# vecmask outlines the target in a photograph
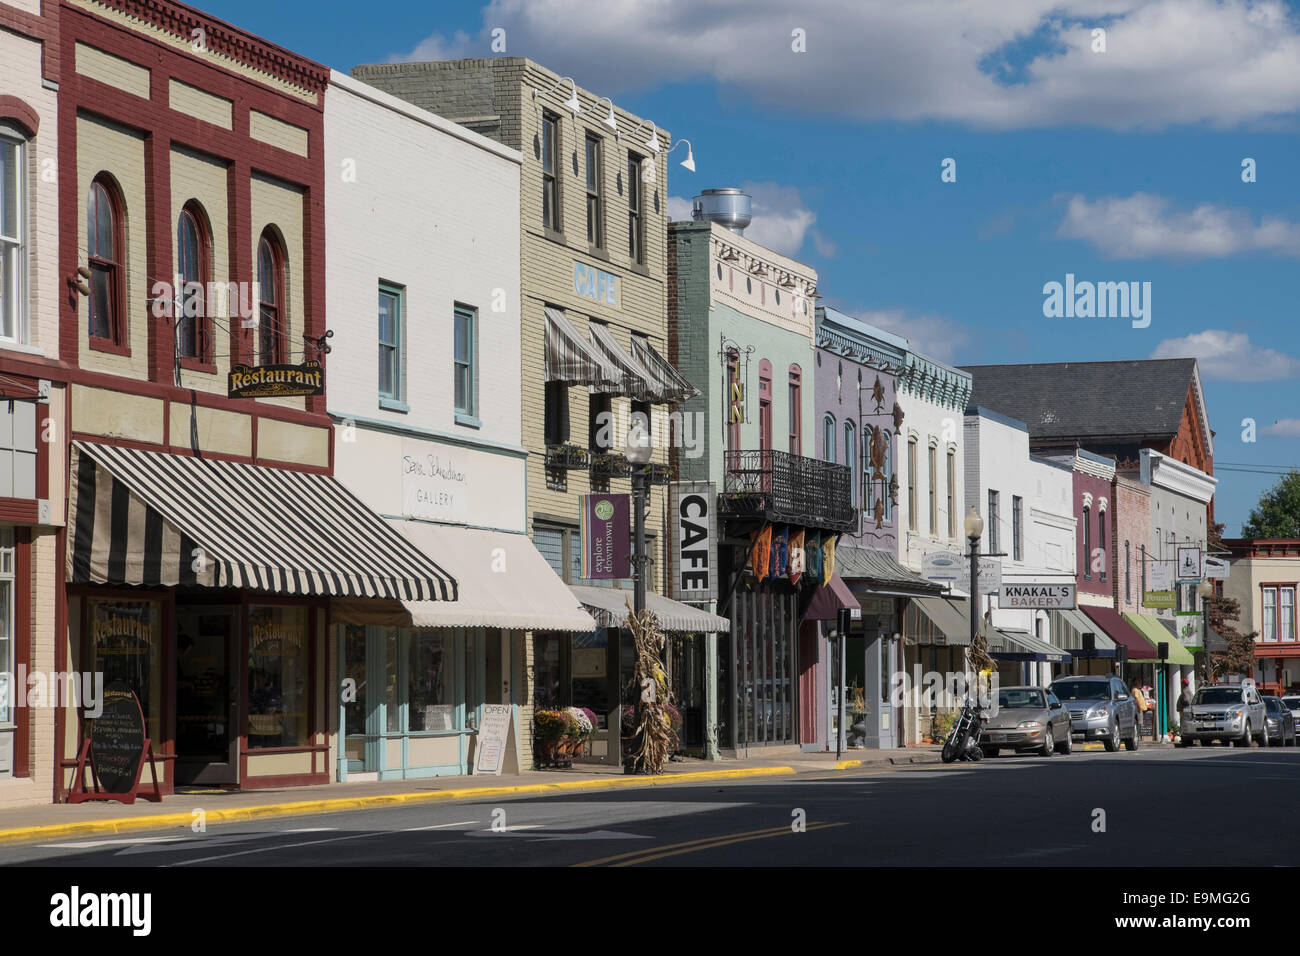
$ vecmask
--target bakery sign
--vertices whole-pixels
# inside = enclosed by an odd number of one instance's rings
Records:
[[[1076,608],[1076,587],[1072,584],[1009,583],[1003,582],[999,591],[999,608],[1012,609],[1050,610],[1071,609]]]
[[[228,398],[250,398],[316,396],[324,394],[324,373],[320,362],[313,360],[298,364],[275,364],[253,367],[241,364],[234,365],[228,373]]]

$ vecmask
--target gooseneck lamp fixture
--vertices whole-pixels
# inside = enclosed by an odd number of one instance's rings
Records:
[[[571,89],[570,97],[562,104],[571,111],[575,117],[581,112],[582,107],[577,95],[575,81],[570,77],[562,77],[550,88],[544,91],[537,88],[533,88],[533,97],[535,101],[540,95],[548,95],[558,89],[566,82],[570,85]]]
[[[618,131],[618,126],[617,119],[614,113],[612,100],[608,97],[600,97],[590,109],[583,111],[583,115],[596,112],[601,102],[609,102],[609,111],[607,116],[601,122],[611,130],[616,136]]]
[[[681,161],[680,165],[689,171],[696,172],[696,166],[693,157],[693,149],[688,139],[680,139],[669,149],[666,155],[670,155],[679,146],[685,144],[687,148],[687,155],[685,159]]]

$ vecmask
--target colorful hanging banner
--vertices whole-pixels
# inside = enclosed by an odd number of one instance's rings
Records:
[[[581,577],[585,579],[617,580],[631,578],[630,496],[625,494],[592,494],[580,496]]]
[[[789,543],[788,572],[791,584],[797,586],[807,566],[807,553],[805,547],[805,530],[801,528],[790,536]]]
[[[828,583],[831,577],[834,573],[835,561],[835,551],[837,540],[837,536],[829,536],[823,540],[822,579],[823,584]]]
[[[752,569],[754,576],[760,580],[765,580],[770,571],[770,558],[772,543],[772,528],[769,524],[759,531],[753,548]]]
[[[822,538],[820,532],[811,532],[806,538],[805,552],[806,556],[806,571],[812,581],[820,581],[822,572]]]
[[[779,532],[774,533],[772,544],[772,557],[771,578],[777,578],[786,576],[788,555],[788,527],[782,527]]]

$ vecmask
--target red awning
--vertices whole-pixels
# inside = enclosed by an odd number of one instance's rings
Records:
[[[1129,660],[1146,659],[1156,659],[1158,650],[1136,629],[1122,618],[1120,613],[1111,608],[1080,605],[1079,609],[1118,645],[1126,646]]]
[[[849,588],[838,574],[832,574],[828,582],[817,589],[804,616],[805,620],[835,620],[839,609],[860,610],[860,605]]]

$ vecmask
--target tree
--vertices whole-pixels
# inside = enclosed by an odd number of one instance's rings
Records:
[[[1224,596],[1205,598],[1205,624],[1223,637],[1227,645],[1226,650],[1217,654],[1205,653],[1206,666],[1210,673],[1210,683],[1230,675],[1250,675],[1255,665],[1254,650],[1254,633],[1243,635],[1233,626],[1240,618],[1241,608],[1238,600]],[[1222,541],[1223,523],[1213,523],[1207,534],[1207,544],[1209,552],[1222,552],[1224,548]],[[1207,632],[1206,639],[1208,648],[1209,640]]]
[[[1293,468],[1271,489],[1262,495],[1257,506],[1251,512],[1242,529],[1242,536],[1252,538],[1300,538],[1300,471]]]

